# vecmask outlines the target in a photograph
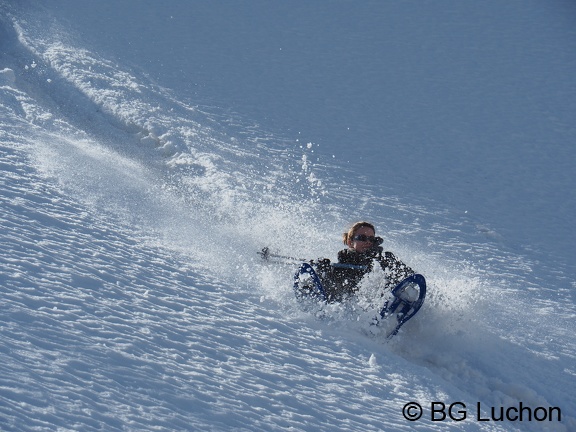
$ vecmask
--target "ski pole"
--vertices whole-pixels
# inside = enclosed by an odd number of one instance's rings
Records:
[[[284,255],[275,254],[270,252],[268,247],[264,247],[261,252],[257,252],[264,260],[268,261],[271,259],[279,260],[283,260],[287,264],[307,262],[313,261]],[[334,268],[336,268],[362,270],[364,271],[367,270],[367,266],[343,263],[331,263],[330,265]]]
[[[269,260],[270,258],[288,260],[294,262],[305,262],[308,260],[304,259],[282,255],[271,253],[268,247],[264,247],[260,252],[256,252],[265,260]]]

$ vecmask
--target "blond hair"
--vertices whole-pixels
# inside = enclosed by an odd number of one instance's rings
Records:
[[[362,221],[353,224],[351,228],[347,232],[343,233],[343,243],[346,245],[350,244],[349,243],[355,235],[356,231],[361,228],[364,227],[370,228],[375,232],[376,231],[374,225],[368,222]]]

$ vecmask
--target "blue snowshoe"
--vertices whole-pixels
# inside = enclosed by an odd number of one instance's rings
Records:
[[[294,276],[294,285],[293,285],[295,296],[299,302],[307,302],[311,301],[316,302],[327,302],[327,295],[319,277],[313,267],[309,263],[304,263],[303,262]]]
[[[389,338],[397,334],[400,328],[418,312],[424,302],[426,295],[426,282],[424,277],[420,274],[414,274],[400,282],[391,292],[393,298],[387,301],[380,312],[380,318],[387,320],[395,316],[397,322],[395,327],[388,336]]]
[[[381,324],[395,319],[391,332],[386,336],[389,338],[397,334],[400,328],[418,312],[424,302],[426,295],[426,282],[424,277],[420,274],[414,274],[401,281],[391,292],[392,298],[386,302],[380,311],[378,323]],[[293,287],[296,298],[306,309],[314,304],[323,303],[328,303],[328,296],[319,276],[312,265],[308,263],[302,263],[298,270],[295,274]]]

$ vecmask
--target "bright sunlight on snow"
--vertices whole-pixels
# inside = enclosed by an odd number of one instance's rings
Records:
[[[152,1],[0,0],[0,281],[2,289],[0,368],[0,430],[5,431],[409,431],[576,431],[576,237],[572,227],[575,211],[576,109],[576,8],[569,1],[478,1],[252,2]],[[366,219],[376,224],[385,246],[427,279],[429,296],[418,314],[389,341],[370,325],[372,315],[353,313],[344,305],[327,305],[321,317],[300,309],[291,289],[296,266],[265,263],[257,253],[263,248],[305,260],[336,257],[342,234],[354,221]],[[362,285],[368,298],[379,276],[376,272]]]

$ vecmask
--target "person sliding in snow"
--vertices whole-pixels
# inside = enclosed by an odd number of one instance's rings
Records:
[[[358,290],[358,284],[365,275],[373,270],[374,261],[380,264],[385,273],[387,281],[386,288],[392,288],[405,278],[414,274],[413,270],[401,261],[397,259],[392,252],[383,252],[381,245],[384,239],[375,236],[375,226],[368,222],[362,221],[354,224],[343,236],[343,241],[347,248],[338,252],[338,264],[332,265],[329,259],[320,259],[316,265],[316,269],[326,293],[328,302],[339,302]]]

